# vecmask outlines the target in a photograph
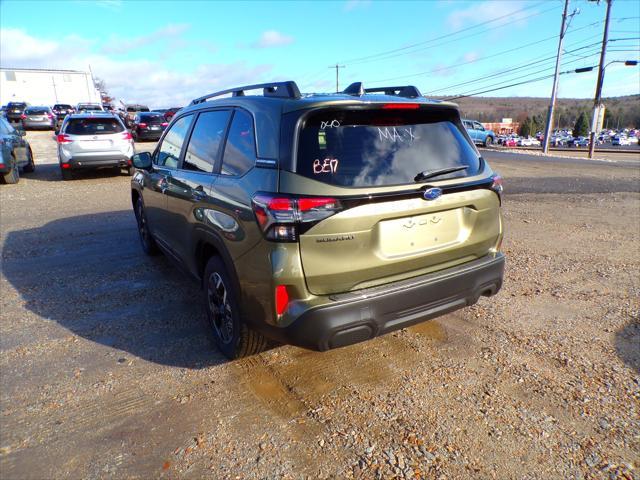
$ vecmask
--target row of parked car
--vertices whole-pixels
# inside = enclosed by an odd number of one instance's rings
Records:
[[[124,110],[117,111],[104,105],[93,103],[83,103],[73,106],[66,104],[57,104],[52,107],[46,106],[30,106],[23,102],[10,102],[0,115],[0,144],[2,148],[2,159],[0,163],[0,179],[7,183],[18,183],[21,172],[33,172],[35,168],[32,150],[24,137],[26,129],[51,129],[56,133],[57,149],[62,179],[67,180],[73,178],[74,172],[81,169],[111,167],[123,170],[130,175],[134,172],[131,160],[134,153],[134,141],[149,140],[158,141],[173,115],[180,109],[169,109],[162,111],[150,111],[148,107],[140,105],[127,106]]]
[[[118,109],[109,104],[91,103],[80,103],[75,106],[68,104],[57,103],[51,107],[46,105],[32,106],[25,102],[10,102],[1,109],[9,122],[18,123],[25,129],[44,129],[57,130],[66,116],[73,113],[96,112],[109,112],[119,116],[127,128],[132,128],[137,116],[140,123],[148,123],[151,118],[140,119],[140,116],[146,117],[150,113],[153,117],[154,126],[157,121],[168,124],[180,107],[165,109],[150,110],[148,106],[137,104],[130,104]]]

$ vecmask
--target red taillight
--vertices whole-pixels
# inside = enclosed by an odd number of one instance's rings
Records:
[[[137,125],[141,128],[147,128],[147,124],[145,123],[140,123]]]
[[[28,117],[24,114],[21,114],[20,118],[22,119],[26,119]]]
[[[285,285],[277,285],[275,291],[275,302],[276,312],[278,316],[282,315],[285,311],[289,302],[289,296]]]
[[[49,119],[53,118],[53,115],[50,113],[48,113],[46,114]]]
[[[421,105],[417,103],[390,103],[388,104],[384,104],[381,109],[402,109],[406,110],[413,109],[418,109]]]
[[[71,165],[67,163],[62,163],[61,166],[63,169],[67,169],[71,168]]]
[[[59,144],[63,144],[72,143],[72,141],[68,136],[67,134],[58,134],[56,138],[57,138],[57,143]]]
[[[318,208],[336,208],[337,203],[338,203],[336,199],[332,198],[314,197],[308,198],[302,198],[298,199],[298,206],[299,210],[303,212]]]
[[[168,126],[168,122],[165,122],[161,123],[161,126],[165,127]]]
[[[252,198],[253,209],[257,221],[267,239],[275,241],[294,242],[298,240],[298,235],[304,232],[314,224],[339,212],[342,208],[340,201],[334,198],[322,197],[298,197],[286,195],[258,194]]]
[[[124,140],[132,140],[133,138],[131,133],[127,131],[128,132],[123,132],[123,134],[122,135]]]
[[[5,164],[4,163],[0,163],[0,168],[4,168],[5,166]]]

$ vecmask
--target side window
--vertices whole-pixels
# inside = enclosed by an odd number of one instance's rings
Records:
[[[246,112],[242,110],[236,110],[231,124],[224,152],[222,164],[221,174],[226,175],[242,175],[254,166],[256,157],[253,121],[252,117]]]
[[[463,123],[464,127],[468,130],[473,129],[473,126],[471,122],[467,121],[463,121]]]
[[[220,148],[227,126],[230,114],[229,110],[205,111],[199,115],[192,133],[182,167],[182,169],[207,173],[212,173],[219,153]]]
[[[8,134],[10,133],[9,129],[5,126],[5,122],[4,119],[0,119],[0,134]]]
[[[481,131],[483,131],[485,130],[481,123],[477,123],[479,122],[474,122],[474,129]]]
[[[177,167],[181,149],[192,120],[193,115],[188,115],[177,120],[164,137],[158,151],[155,163],[159,166],[175,169]]]

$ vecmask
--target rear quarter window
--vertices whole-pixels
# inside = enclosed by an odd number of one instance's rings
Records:
[[[415,110],[345,110],[337,111],[323,110],[307,118],[299,134],[295,171],[303,176],[329,184],[348,187],[388,186],[414,183],[414,177],[422,172],[452,167],[465,167],[467,169],[436,177],[440,180],[475,175],[482,164],[476,152],[458,127],[457,112],[450,110],[420,109]]]

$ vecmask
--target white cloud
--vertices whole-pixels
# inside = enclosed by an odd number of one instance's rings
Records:
[[[59,48],[59,43],[55,41],[40,40],[30,36],[20,29],[6,28],[0,29],[0,61],[3,66],[24,66],[24,62],[37,62],[42,59],[52,56]]]
[[[148,34],[130,38],[120,38],[116,36],[111,36],[105,45],[101,49],[102,53],[115,54],[123,54],[135,49],[155,43],[162,44],[170,41],[173,42],[189,29],[191,25],[185,24],[169,24]]]
[[[523,8],[523,4],[519,1],[512,1],[489,0],[485,1],[477,2],[466,8],[453,11],[447,18],[446,22],[452,29],[457,30],[469,24],[476,24],[495,19],[498,17],[505,17],[491,24],[492,26],[511,23],[515,20],[522,21],[522,15],[512,18],[510,15]]]
[[[256,48],[266,48],[277,47],[287,45],[293,43],[294,41],[293,37],[283,34],[275,30],[270,30],[263,32],[259,40],[253,43],[252,46]]]
[[[10,29],[0,29],[0,57],[2,67],[75,69],[86,71],[90,65],[94,76],[104,80],[110,95],[125,102],[145,103],[152,107],[184,106],[192,99],[217,90],[248,83],[259,83],[273,80],[272,66],[266,64],[248,66],[245,62],[200,64],[192,70],[176,69],[167,66],[160,56],[156,59],[130,59],[124,60],[112,55],[106,55],[101,51],[92,54],[89,48],[91,42],[80,37],[64,37],[57,41],[44,40],[30,35],[22,30]]]

